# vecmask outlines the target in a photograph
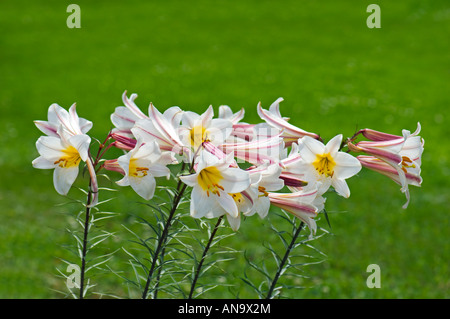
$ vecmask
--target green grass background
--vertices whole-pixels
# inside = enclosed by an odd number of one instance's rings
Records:
[[[64,281],[57,276],[56,267],[62,267],[59,258],[68,255],[63,247],[73,240],[63,231],[70,225],[70,206],[57,206],[67,200],[54,191],[51,171],[33,169],[30,162],[38,155],[34,144],[40,134],[31,121],[46,118],[48,105],[57,103],[66,108],[76,101],[79,115],[94,122],[90,136],[103,139],[111,126],[109,116],[121,102],[122,92],[139,93],[137,103],[144,111],[150,101],[162,111],[169,106],[177,105],[187,110],[202,112],[210,105],[227,104],[235,110],[245,106],[247,122],[259,122],[255,107],[260,100],[265,107],[281,96],[285,99],[281,106],[282,114],[290,117],[293,124],[329,139],[339,133],[350,137],[356,129],[366,127],[397,134],[403,129],[414,131],[419,120],[425,142],[422,171],[422,188],[411,187],[412,202],[406,211],[400,209],[405,200],[394,181],[365,170],[349,181],[352,194],[348,200],[330,194],[327,202],[332,234],[315,241],[313,245],[328,256],[323,263],[304,268],[310,278],[301,284],[307,288],[285,292],[291,298],[449,298],[449,229],[450,153],[448,108],[450,102],[450,4],[446,1],[377,1],[381,8],[381,29],[368,29],[366,23],[368,1],[77,1],[81,8],[81,29],[68,29],[66,23],[68,1],[0,1],[0,122],[2,141],[0,145],[0,298],[60,298],[52,289],[63,289]],[[110,206],[120,214],[104,227],[118,232],[109,249],[127,247],[129,236],[119,225],[129,221],[128,214],[142,212],[137,195],[125,189]],[[266,236],[267,222],[254,217],[246,219],[230,245],[264,259],[262,243],[272,238]],[[253,297],[252,291],[240,280],[246,267],[241,258],[224,265],[227,281],[235,285],[234,291],[219,287],[205,296],[214,298]],[[99,288],[126,297],[126,287],[117,275],[105,274],[95,279]],[[369,289],[366,285],[368,264],[378,264],[381,268],[381,289]],[[330,230],[322,217],[318,225]],[[111,267],[125,266],[119,262]]]

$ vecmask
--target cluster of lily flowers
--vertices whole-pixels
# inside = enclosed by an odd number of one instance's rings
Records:
[[[216,119],[211,105],[202,115],[174,106],[161,113],[151,102],[146,115],[135,103],[136,93],[129,96],[125,91],[122,97],[124,105],[117,107],[111,117],[114,128],[108,135],[109,145],[123,150],[125,154],[115,159],[108,159],[100,162],[98,156],[94,159],[90,153],[91,139],[87,134],[93,123],[78,116],[75,104],[67,110],[53,103],[48,110],[48,121],[35,121],[36,126],[45,134],[37,140],[36,146],[40,156],[33,161],[33,167],[41,169],[54,169],[53,182],[58,194],[67,195],[78,175],[80,162],[85,162],[90,174],[90,187],[93,197],[88,205],[95,206],[98,201],[98,186],[96,174],[100,168],[121,173],[124,177],[116,182],[121,186],[129,186],[145,200],[151,200],[155,193],[158,178],[171,176],[170,165],[181,164],[189,169],[179,175],[180,181],[191,188],[190,215],[195,218],[215,218],[225,214],[232,230],[240,229],[241,215],[250,216],[256,214],[263,218],[267,215],[272,204],[296,216],[307,225],[313,235],[317,228],[315,217],[325,208],[325,192],[331,189],[344,198],[351,196],[346,180],[358,174],[362,167],[384,174],[401,186],[401,190],[406,196],[405,209],[410,201],[408,185],[421,186],[420,168],[424,142],[420,135],[420,123],[414,133],[406,130],[399,136],[368,129],[359,130],[350,138],[344,140],[342,134],[337,135],[325,143],[318,134],[303,130],[289,123],[289,118],[281,116],[280,103],[284,100],[280,97],[266,110],[258,103],[256,111],[263,122],[256,124],[243,123],[244,108],[235,113],[226,105],[220,105]]]

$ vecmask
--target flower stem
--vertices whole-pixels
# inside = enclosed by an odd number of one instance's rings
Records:
[[[271,299],[272,297],[273,292],[276,286],[277,282],[281,275],[281,273],[286,263],[290,253],[294,246],[299,235],[301,231],[304,227],[304,222],[301,222],[299,226],[296,230],[289,245],[286,250],[285,254],[280,264],[279,265],[277,272],[272,282],[267,295],[265,299]]]
[[[156,265],[156,263],[159,257],[160,253],[163,248],[163,243],[165,243],[173,217],[180,201],[187,186],[186,184],[183,184],[182,188],[177,194],[174,199],[173,205],[165,224],[164,229],[162,234],[159,238],[157,247],[154,253],[152,262],[151,267],[148,274],[145,287],[142,295],[142,299],[146,299],[152,278]]]
[[[193,281],[191,287],[190,293],[188,299],[192,299],[193,294],[203,263],[206,258],[206,256],[214,238],[217,231],[220,225],[224,215],[223,215],[219,217],[217,222],[212,233],[211,234],[208,242],[203,252],[202,258],[201,259],[197,267]]]
[[[84,230],[83,243],[81,260],[80,281],[80,289],[79,298],[82,299],[84,298],[84,283],[86,263],[87,248],[88,242],[88,234],[90,226],[89,224],[91,207],[90,206],[92,199],[91,183],[89,183],[89,191],[87,196],[86,213],[84,225]]]

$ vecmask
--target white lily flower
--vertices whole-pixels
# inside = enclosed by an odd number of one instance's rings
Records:
[[[253,203],[252,210],[243,214],[250,216],[256,213],[262,218],[265,218],[269,212],[270,206],[269,192],[273,192],[281,190],[284,186],[284,182],[280,177],[282,169],[278,163],[272,164],[266,163],[248,170],[251,180],[251,184],[245,192],[249,195]]]
[[[42,121],[38,120],[34,121],[34,122],[38,129],[42,131],[45,134],[49,136],[59,137],[58,132],[59,127],[61,126],[71,135],[79,135],[86,134],[92,127],[92,122],[78,116],[76,112],[76,106],[75,102],[69,109],[69,112],[60,106],[55,103],[49,107],[48,112],[48,121]]]
[[[308,132],[293,125],[288,122],[289,118],[282,117],[279,109],[279,105],[284,99],[280,97],[273,103],[271,105],[268,110],[263,109],[260,102],[258,103],[257,110],[259,116],[269,125],[283,132],[282,136],[285,142],[286,146],[290,146],[294,142],[295,142],[300,138],[307,136],[317,139],[320,136],[314,133]]]
[[[338,194],[346,198],[350,197],[350,191],[346,182],[347,179],[357,174],[361,169],[361,163],[354,157],[347,153],[339,151],[342,140],[342,133],[333,138],[325,145],[321,142],[308,136],[299,139],[299,152],[300,160],[290,168],[290,172],[300,174],[303,180],[310,184],[320,182],[319,191],[322,195],[332,185]]]
[[[119,186],[131,186],[138,195],[147,200],[151,199],[154,195],[156,184],[155,177],[170,176],[170,170],[165,166],[171,162],[171,158],[163,155],[160,150],[156,142],[152,141],[143,143],[141,139],[138,139],[135,148],[126,154],[118,158],[117,163],[126,175],[122,179],[116,182]]]
[[[239,213],[244,207],[237,207],[240,205],[241,193],[249,187],[250,183],[249,173],[237,167],[230,167],[230,164],[233,160],[232,155],[220,160],[215,156],[206,151],[201,151],[198,157],[198,162],[195,173],[190,175],[180,177],[183,182],[187,185],[193,187],[191,195],[190,213],[193,218],[214,218],[226,214],[233,229],[240,227],[236,223]]]
[[[87,161],[90,163],[88,152],[90,141],[90,137],[84,134],[71,136],[61,125],[57,132],[57,136],[42,136],[36,141],[36,146],[40,156],[32,162],[33,167],[40,169],[54,169],[53,179],[55,188],[58,193],[66,196],[78,175],[80,161]]]
[[[138,97],[135,93],[128,98],[125,91],[122,97],[125,106],[117,107],[115,111],[111,116],[111,120],[116,128],[113,133],[113,137],[120,143],[128,138],[133,137],[137,134],[141,136],[145,140],[154,139],[158,144],[161,150],[166,151],[171,151],[177,153],[182,152],[183,146],[178,135],[178,129],[183,112],[178,106],[169,107],[162,115],[151,102],[148,110],[149,116],[145,115],[133,101]],[[134,133],[132,133],[132,128],[135,128]],[[125,143],[126,147],[131,143]]]
[[[199,115],[193,112],[187,111],[183,113],[181,121],[182,123],[179,130],[181,141],[182,139],[184,145],[192,148],[195,152],[204,142],[208,141],[217,146],[221,145],[231,133],[232,129],[232,121],[228,119],[223,119],[219,118],[213,119],[214,113],[212,106],[209,106],[207,110],[203,114]]]

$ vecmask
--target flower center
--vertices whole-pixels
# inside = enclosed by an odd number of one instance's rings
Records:
[[[334,160],[328,152],[327,154],[317,155],[316,154],[316,159],[313,163],[314,166],[317,172],[321,175],[323,175],[327,177],[332,177],[334,174],[334,170],[333,170],[336,164]]]
[[[144,167],[139,167],[136,162],[136,159],[131,159],[129,165],[129,176],[137,177],[141,178],[148,175],[147,174],[147,173],[149,169]]]
[[[417,167],[413,164],[413,162],[409,157],[403,156],[402,155],[402,160],[401,164],[402,166],[402,170],[406,173],[407,173],[407,169],[405,168],[413,168]]]
[[[209,198],[210,192],[219,196],[220,196],[219,189],[223,191],[224,189],[223,187],[219,185],[219,184],[223,177],[222,176],[219,170],[215,167],[209,167],[205,168],[201,171],[200,172],[198,176],[198,182],[200,186],[203,190],[207,192],[207,195]]]
[[[63,168],[67,168],[75,166],[78,166],[81,160],[80,154],[79,153],[73,146],[69,146],[69,147],[63,150],[64,155],[58,160],[53,163],[58,165]]]
[[[193,127],[190,132],[190,136],[191,144],[194,148],[198,148],[203,142],[207,141],[207,133],[206,129],[202,125],[198,125],[198,126]]]
[[[240,193],[230,193],[229,196],[230,194],[236,203],[237,204],[241,204],[244,200],[243,195]]]

